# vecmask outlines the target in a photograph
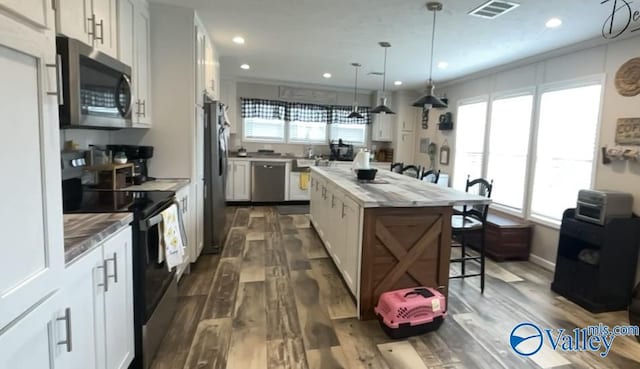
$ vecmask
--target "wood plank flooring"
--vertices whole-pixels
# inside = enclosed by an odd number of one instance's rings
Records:
[[[152,365],[153,369],[413,369],[512,369],[516,368],[599,369],[640,369],[640,345],[633,337],[617,337],[607,358],[584,352],[562,353],[547,347],[533,357],[525,358],[515,355],[509,345],[509,333],[516,324],[528,321],[550,328],[572,329],[602,322],[607,325],[628,324],[626,313],[620,312],[593,315],[550,291],[551,273],[529,262],[487,263],[486,293],[480,294],[478,279],[451,280],[448,316],[439,331],[403,340],[390,340],[375,321],[357,321],[354,301],[305,215],[280,215],[271,207],[232,208],[228,222],[229,233],[222,255],[203,255],[180,282],[178,310]],[[460,266],[452,266],[451,274],[455,274]]]

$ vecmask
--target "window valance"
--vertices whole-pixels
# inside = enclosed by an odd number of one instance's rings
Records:
[[[241,112],[243,118],[252,118],[275,119],[279,119],[283,120],[286,118],[287,110],[287,103],[282,101],[272,100],[241,98],[242,103]]]
[[[242,108],[242,118],[249,118],[279,119],[291,122],[293,121],[328,124],[370,124],[371,120],[370,107],[359,107],[357,111],[365,117],[360,119],[348,117],[352,110],[351,106],[325,105],[290,102],[275,100],[245,98],[241,98]]]

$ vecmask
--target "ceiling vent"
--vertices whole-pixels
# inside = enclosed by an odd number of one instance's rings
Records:
[[[470,12],[469,11],[469,15],[483,18],[488,19],[494,19],[518,7],[520,4],[512,2],[506,1],[498,1],[490,0]]]

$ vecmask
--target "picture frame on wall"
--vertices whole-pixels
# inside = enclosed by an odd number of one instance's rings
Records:
[[[450,149],[447,142],[446,139],[440,149],[439,160],[440,165],[444,165],[448,166],[449,165],[450,157]]]

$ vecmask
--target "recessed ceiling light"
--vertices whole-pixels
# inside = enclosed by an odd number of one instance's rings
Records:
[[[448,63],[444,61],[440,61],[437,65],[439,69],[446,69],[448,67]]]
[[[563,21],[559,18],[555,18],[555,17],[548,20],[545,25],[548,28],[556,28],[562,25]]]
[[[330,73],[325,73],[321,76],[323,76],[323,78],[328,79],[332,77],[332,74]]]
[[[244,70],[248,70],[250,69],[250,65],[246,64],[243,64],[239,67]]]
[[[241,36],[236,36],[232,39],[234,43],[241,45],[245,43],[245,39]]]
[[[395,80],[394,85],[399,86],[403,84],[403,82],[401,81],[396,81]]]

